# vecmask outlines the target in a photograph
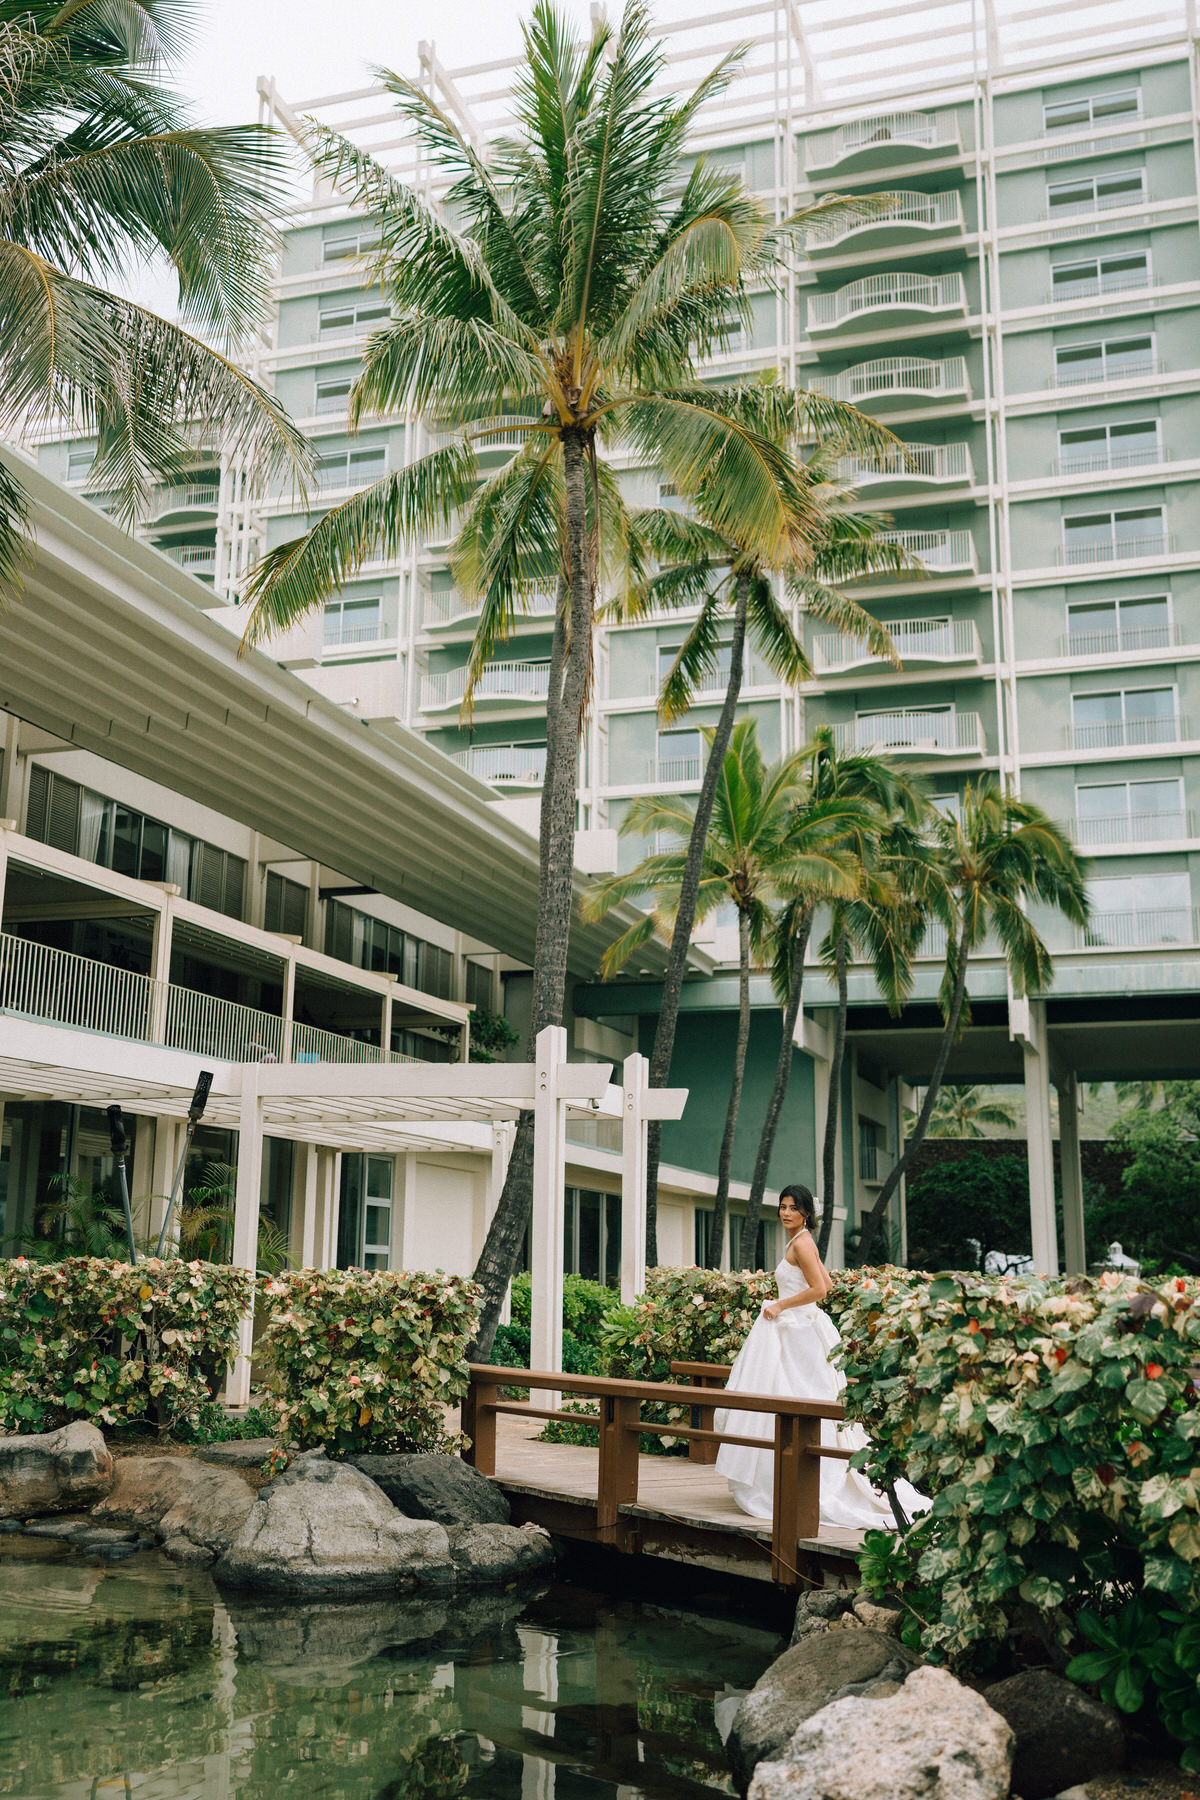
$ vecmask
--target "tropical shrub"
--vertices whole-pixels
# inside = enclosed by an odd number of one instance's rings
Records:
[[[897,1587],[910,1612],[909,1637],[936,1660],[976,1667],[1026,1637],[1048,1655],[1082,1679],[1100,1682],[1130,1709],[1149,1693],[1169,1730],[1200,1725],[1194,1702],[1190,1720],[1175,1687],[1155,1687],[1164,1622],[1191,1610],[1200,1598],[1200,1476],[1196,1469],[1200,1411],[1193,1375],[1200,1335],[1200,1284],[1180,1277],[1151,1290],[1114,1274],[1088,1279],[997,1279],[886,1269],[854,1272],[837,1280],[848,1415],[865,1426],[872,1444],[855,1458],[878,1487],[903,1473],[934,1496],[932,1512],[889,1552],[869,1542],[863,1572],[872,1588]],[[1135,1674],[1117,1677],[1132,1656]]]
[[[479,1288],[466,1278],[448,1274],[333,1270],[282,1273],[263,1284],[266,1321],[260,1348],[272,1365],[271,1383],[279,1432],[304,1448],[322,1444],[341,1453],[459,1448],[463,1437],[445,1431],[445,1408],[459,1403],[469,1387],[465,1351],[477,1328]]]
[[[136,1265],[81,1256],[47,1265],[20,1258],[0,1263],[0,1427],[20,1431],[50,1430],[78,1418],[108,1425],[195,1426],[209,1397],[209,1379],[236,1352],[238,1320],[250,1304],[253,1278],[244,1270],[149,1257]]]
[[[598,1346],[606,1320],[620,1304],[619,1294],[615,1290],[595,1281],[569,1273],[563,1279],[563,1330],[578,1342]],[[514,1277],[511,1289],[511,1316],[513,1325],[528,1328],[531,1323],[531,1277],[527,1272]],[[504,1360],[494,1353],[491,1361],[499,1363]]]
[[[531,1343],[530,1326],[511,1324],[498,1326],[490,1360],[494,1365],[515,1368],[526,1368],[530,1367]],[[601,1372],[599,1351],[595,1344],[579,1338],[564,1328],[562,1339],[562,1368],[566,1373],[581,1374],[597,1374]]]

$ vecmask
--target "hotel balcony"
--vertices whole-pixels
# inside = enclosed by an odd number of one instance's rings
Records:
[[[972,620],[914,619],[887,628],[905,667],[914,662],[978,664],[983,658],[978,630]],[[871,664],[887,665],[887,659],[875,655],[863,639],[843,634],[818,636],[813,645],[813,665],[817,673],[831,673]]]
[[[864,716],[832,727],[838,752],[849,753],[885,751],[894,754],[951,756],[984,754],[986,746],[981,719],[975,713],[898,711]]]
[[[1067,544],[1059,547],[1058,562],[1068,566],[1108,563],[1117,561],[1158,558],[1172,553],[1176,547],[1173,537],[1160,530],[1127,537],[1109,537],[1099,541]]]
[[[808,299],[808,329],[810,336],[827,335],[862,321],[875,330],[911,324],[926,319],[964,319],[967,315],[967,295],[961,273],[928,276],[910,270],[868,276],[834,292],[817,294]]]
[[[962,146],[957,114],[950,110],[936,113],[896,112],[871,116],[807,138],[805,145],[805,164],[808,172],[878,168],[906,161],[919,162],[938,157],[960,154]]]
[[[1193,946],[1200,943],[1200,911],[1190,907],[1099,913],[1092,913],[1087,926],[1078,933],[1078,948],[1138,948],[1171,945]]]
[[[1168,460],[1167,452],[1156,443],[1124,449],[1110,447],[1088,453],[1081,450],[1078,454],[1067,453],[1059,457],[1052,466],[1052,473],[1059,477],[1076,475],[1118,472],[1132,468],[1156,465]]]
[[[215,549],[211,548],[191,546],[161,546],[164,552],[174,564],[200,579],[210,583],[215,579],[216,556]]]
[[[1179,842],[1193,838],[1195,834],[1194,814],[1189,810],[1173,809],[1161,812],[1130,812],[1106,816],[1078,816],[1075,823],[1075,843],[1081,847],[1107,847],[1121,849],[1134,844]]]
[[[214,481],[167,486],[157,490],[152,498],[147,523],[158,523],[170,516],[183,513],[216,513],[219,501],[219,482]]]
[[[546,748],[541,746],[497,745],[493,746],[475,746],[454,754],[452,760],[471,775],[490,784],[509,788],[522,787],[536,789],[541,787],[545,778]]]
[[[661,758],[653,755],[647,761],[646,781],[655,784],[674,785],[699,783],[702,777],[706,761],[700,756],[674,757]]]
[[[851,242],[856,250],[912,245],[926,238],[964,231],[964,220],[960,193],[954,190],[937,193],[894,192],[877,197],[893,203],[875,216],[857,219],[849,215],[820,223],[807,234],[808,253],[829,251]]]
[[[1066,748],[1077,752],[1111,749],[1130,749],[1188,741],[1191,736],[1191,721],[1184,715],[1167,715],[1104,720],[1073,725],[1066,727]]]
[[[1080,658],[1098,656],[1106,657],[1172,648],[1182,643],[1183,635],[1178,624],[1165,623],[1153,626],[1105,631],[1072,631],[1059,638],[1059,653],[1064,657]]]
[[[957,399],[970,400],[971,392],[965,359],[961,357],[933,360],[910,357],[889,357],[863,363],[834,376],[818,377],[809,382],[809,391],[837,400],[866,407],[875,413],[892,404],[906,406],[927,401],[936,403]]]
[[[323,625],[322,648],[328,650],[381,643],[387,640],[382,619],[360,622],[348,622],[337,614],[326,617]]]
[[[929,487],[974,485],[974,473],[968,444],[930,445],[911,443],[878,456],[853,454],[839,459],[838,476],[861,490],[869,489],[873,493],[903,493]]]
[[[546,700],[548,692],[549,663],[504,662],[489,665],[482,670],[474,686],[472,699],[475,706],[530,705]],[[426,713],[460,706],[466,697],[469,671],[464,667],[425,677],[422,686],[421,710]]]
[[[455,592],[427,593],[423,609],[422,622],[424,630],[443,632],[474,624],[481,616],[482,600],[465,601]],[[514,628],[519,629],[528,622],[536,619],[540,630],[550,629],[545,621],[552,620],[556,609],[556,595],[548,591],[535,591],[526,601],[523,609],[517,609]]]
[[[901,546],[919,561],[925,571],[932,575],[938,575],[962,572],[977,573],[977,563],[974,539],[969,530],[889,530],[878,534],[882,542]],[[896,579],[888,574],[882,579]]]

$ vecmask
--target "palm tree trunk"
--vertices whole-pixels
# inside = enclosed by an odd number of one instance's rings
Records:
[[[956,1035],[965,997],[968,959],[966,944],[966,926],[964,922],[958,948],[958,963],[951,1001],[938,1051],[923,1102],[903,1154],[886,1177],[870,1213],[864,1222],[854,1261],[858,1267],[866,1263],[887,1206],[925,1138]]]
[[[726,691],[707,760],[687,852],[648,1073],[650,1086],[664,1087],[668,1079],[678,1019],[680,999],[695,918],[704,851],[721,770],[732,736],[744,673],[744,656],[750,587],[750,573],[742,571],[736,579],[730,667]],[[647,1267],[657,1266],[657,1192],[661,1147],[662,1123],[650,1122],[647,1132],[646,1256]]]
[[[836,1187],[836,1160],[839,1128],[841,1087],[848,1007],[847,966],[847,940],[844,928],[838,931],[835,954],[838,1003],[830,1068],[822,1163],[822,1203],[818,1249],[822,1259],[826,1255],[832,1228]]]
[[[564,1008],[568,941],[572,922],[578,757],[591,657],[593,585],[587,510],[587,447],[582,435],[564,434],[563,449],[567,537],[565,582],[570,598],[569,624],[563,623],[563,577],[555,629],[547,703],[547,763],[540,810],[538,909],[533,970],[533,990],[527,1054],[532,1059],[537,1036],[545,1026],[561,1024]],[[487,1360],[531,1213],[534,1152],[533,1114],[520,1114],[505,1182],[473,1275],[482,1290],[480,1324],[467,1354],[470,1360]]]
[[[734,1140],[742,1092],[750,1026],[750,962],[749,915],[739,909],[739,1003],[738,1026],[732,1085],[719,1157],[717,1184],[707,1265],[715,1269],[720,1267],[726,1222]]]
[[[794,1035],[802,998],[804,965],[813,919],[813,908],[806,905],[797,929],[794,943],[787,1003],[784,1011],[779,1055],[774,1082],[761,1132],[745,1219],[742,1228],[739,1262],[742,1267],[752,1268],[762,1204],[777,1130],[789,1084],[794,1054]]]

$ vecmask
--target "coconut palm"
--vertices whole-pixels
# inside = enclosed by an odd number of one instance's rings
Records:
[[[666,66],[641,5],[631,0],[617,32],[602,24],[581,41],[565,16],[541,0],[524,32],[524,61],[514,94],[515,131],[484,158],[426,93],[398,75],[379,70],[443,192],[441,210],[340,136],[313,125],[307,139],[319,174],[379,224],[375,270],[394,315],[369,341],[350,416],[404,408],[429,418],[448,440],[327,513],[302,540],[276,548],[252,575],[250,639],[268,635],[318,607],[380,547],[389,555],[410,537],[456,521],[451,564],[458,586],[481,603],[468,677],[474,681],[538,586],[558,587],[547,702],[547,755],[541,807],[539,900],[530,1035],[562,1019],[572,906],[578,744],[590,690],[595,594],[605,564],[620,553],[624,510],[603,453],[614,444],[665,474],[683,494],[704,495],[706,516],[772,560],[807,539],[815,507],[790,458],[740,403],[697,381],[696,364],[749,316],[748,279],[768,273],[798,229],[831,209],[870,210],[876,202],[829,200],[782,224],[728,171],[701,158],[680,172],[695,113],[734,80],[742,58],[730,54],[682,101],[659,83]],[[527,1223],[532,1189],[532,1121],[520,1121],[505,1183],[475,1274],[485,1293],[475,1353],[487,1354]],[[879,435],[860,415],[815,395],[790,400],[819,434],[840,425]],[[500,433],[524,442],[503,468],[481,481],[476,451]]]
[[[750,979],[752,967],[764,965],[773,949],[773,905],[801,890],[841,895],[853,892],[858,874],[838,846],[847,828],[842,808],[806,807],[808,779],[807,757],[799,752],[766,765],[758,740],[756,722],[751,718],[736,725],[719,775],[694,907],[698,923],[726,905],[736,909],[739,947],[739,1009],[732,1082],[718,1161],[717,1186],[709,1254],[711,1266],[719,1266],[726,1221],[734,1139],[740,1107],[750,1026]],[[644,859],[633,870],[596,884],[584,904],[585,917],[598,919],[616,905],[635,896],[652,896],[654,908],[608,949],[601,970],[608,977],[652,937],[671,933],[687,866],[697,804],[678,794],[635,799],[621,829],[626,833],[669,836],[676,844]]]
[[[781,559],[771,563],[740,531],[723,531],[704,519],[661,508],[638,513],[631,522],[631,580],[612,611],[625,620],[679,607],[699,611],[665,678],[658,707],[664,723],[674,723],[686,713],[719,669],[726,618],[729,622],[728,663],[720,711],[708,750],[675,921],[648,1072],[651,1085],[667,1084],[692,933],[703,848],[722,764],[730,741],[743,682],[748,642],[781,679],[792,685],[813,675],[805,649],[775,593],[778,580],[793,605],[864,641],[875,654],[897,660],[889,633],[872,615],[842,592],[838,584],[910,566],[909,554],[883,536],[888,516],[856,511],[852,492],[837,477],[838,460],[849,441],[845,431],[810,454],[801,471],[817,518],[802,549],[789,542]],[[744,399],[758,425],[784,446],[812,428],[793,397],[773,384],[748,390]],[[661,1124],[649,1126],[647,1165],[647,1262],[657,1262],[656,1213]],[[782,1093],[766,1127],[772,1143]]]
[[[0,436],[29,437],[56,420],[98,440],[90,485],[127,524],[144,508],[153,479],[181,472],[193,461],[195,420],[218,433],[232,453],[259,470],[287,464],[300,473],[311,467],[312,451],[277,402],[217,346],[230,347],[257,323],[266,297],[277,239],[273,223],[284,201],[284,161],[276,134],[256,125],[201,130],[191,123],[182,100],[162,84],[165,61],[184,43],[190,0],[76,0],[71,4],[0,0]],[[174,266],[184,324],[172,324],[107,288],[160,255]],[[17,586],[27,551],[25,495],[18,475],[0,466],[0,588]]]
[[[924,806],[919,789],[890,760],[870,753],[839,754],[830,727],[819,728],[808,750],[812,760],[812,804],[825,808],[844,807],[847,851],[852,857],[860,879],[853,895],[828,899],[830,925],[822,946],[822,958],[832,968],[839,1001],[835,1017],[822,1162],[822,1204],[818,1243],[821,1255],[826,1253],[832,1224],[838,1113],[848,997],[847,962],[851,947],[868,952],[880,990],[891,1010],[898,1010],[911,987],[911,955],[921,916],[911,902],[921,850],[917,827]],[[752,1254],[776,1134],[791,1075],[795,1028],[801,1002],[805,956],[821,894],[812,892],[799,896],[782,921],[774,981],[784,1014],[776,1074],[762,1129],[747,1209],[745,1252]]]
[[[944,1023],[925,1095],[904,1151],[886,1177],[863,1225],[855,1254],[857,1263],[866,1262],[887,1206],[927,1134],[953,1045],[971,1017],[966,990],[970,959],[992,932],[1005,958],[1013,990],[1018,996],[1043,993],[1054,975],[1051,954],[1026,913],[1029,902],[1051,907],[1080,928],[1087,924],[1088,910],[1085,870],[1066,833],[1038,806],[1005,793],[992,782],[966,786],[959,819],[937,811],[926,826],[933,853],[924,871],[923,899],[931,914],[947,931],[947,956],[939,997]]]
[[[988,1088],[974,1084],[944,1084],[938,1096],[930,1119],[927,1135],[932,1138],[963,1139],[978,1139],[986,1136],[985,1126],[1014,1129],[1018,1122],[1016,1110],[1009,1102],[993,1098]]]

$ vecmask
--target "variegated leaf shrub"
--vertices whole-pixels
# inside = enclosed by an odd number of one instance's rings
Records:
[[[45,1431],[80,1418],[108,1427],[143,1424],[162,1428],[196,1421],[209,1398],[209,1380],[236,1351],[238,1320],[251,1303],[252,1279],[247,1271],[199,1262],[147,1258],[135,1264],[80,1257],[52,1264],[35,1264],[23,1258],[0,1261],[0,1427],[20,1432]]]
[[[459,1448],[462,1438],[447,1431],[445,1413],[462,1399],[469,1383],[464,1353],[477,1328],[480,1291],[474,1282],[455,1275],[347,1270],[304,1271],[278,1274],[260,1286],[267,1321],[258,1349],[271,1365],[271,1387],[281,1435],[306,1447],[322,1444],[339,1453]]]

